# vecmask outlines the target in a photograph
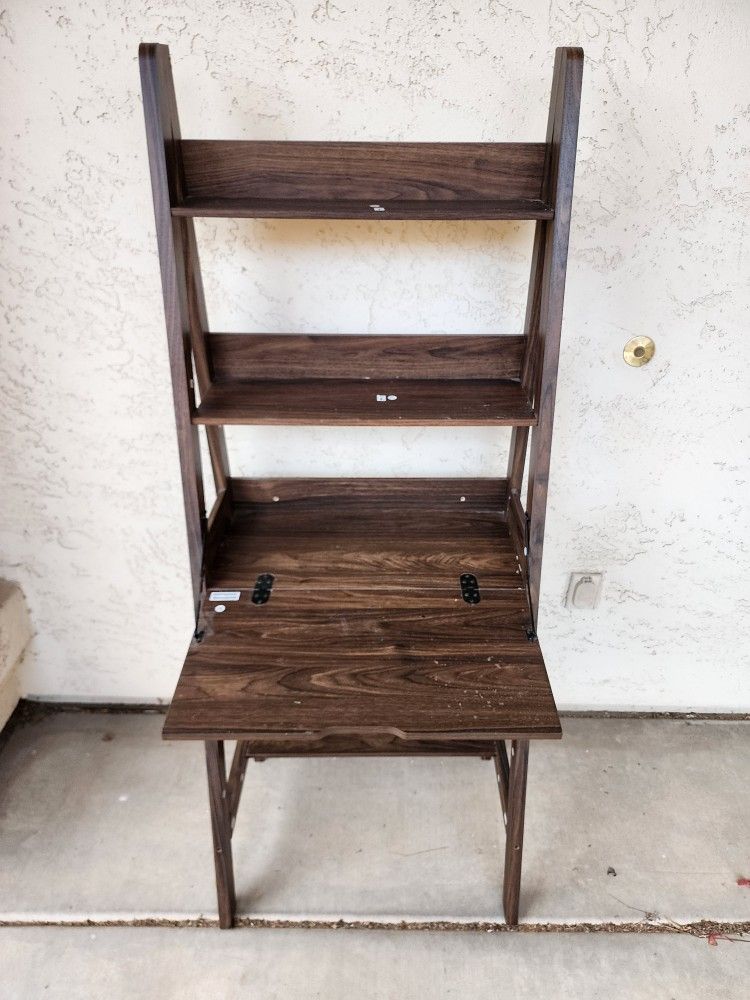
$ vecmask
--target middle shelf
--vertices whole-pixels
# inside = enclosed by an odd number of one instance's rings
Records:
[[[409,426],[451,424],[459,426],[484,425],[507,426],[529,426],[534,424],[534,413],[523,388],[519,383],[488,380],[348,380],[313,379],[292,381],[258,380],[215,383],[206,395],[193,419],[196,424],[236,424],[400,425]]]
[[[532,426],[536,416],[528,392],[520,380],[525,339],[517,336],[347,335],[320,335],[208,334],[206,346],[213,380],[192,419],[195,424],[452,425]]]

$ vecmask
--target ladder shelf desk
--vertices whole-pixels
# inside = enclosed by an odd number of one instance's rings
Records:
[[[546,140],[538,143],[348,143],[182,140],[167,46],[143,44],[140,65],[197,627],[164,725],[164,737],[205,742],[220,927],[232,927],[236,908],[231,843],[247,761],[275,756],[436,754],[477,756],[494,759],[506,833],[503,905],[508,924],[518,921],[529,741],[560,738],[561,728],[536,631],[550,456],[584,53],[576,48],[557,49]],[[202,216],[317,219],[522,219],[536,222],[524,332],[514,336],[381,336],[228,334],[209,331],[193,219]],[[232,476],[223,433],[231,424],[406,425],[492,425],[513,427],[507,475],[498,479],[247,479]],[[205,510],[199,437],[204,426],[218,499],[208,515]],[[527,452],[530,460],[525,505],[521,490]],[[228,770],[223,745],[238,741]]]

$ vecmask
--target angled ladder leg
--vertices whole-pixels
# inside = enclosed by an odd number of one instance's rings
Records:
[[[233,834],[243,786],[248,760],[248,744],[244,741],[238,741],[227,780],[227,796],[230,830]]]
[[[219,922],[220,928],[232,928],[236,904],[231,843],[232,827],[232,807],[230,800],[226,775],[224,745],[223,741],[210,740],[205,742],[211,822],[213,839]]]
[[[506,830],[506,840],[503,894],[503,905],[506,923],[514,927],[518,922],[526,792],[529,745],[529,740],[512,741],[509,761],[504,742],[497,745],[495,763]]]

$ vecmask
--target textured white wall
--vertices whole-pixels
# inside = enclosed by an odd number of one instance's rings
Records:
[[[750,574],[748,509],[748,194],[750,6],[744,0],[502,3],[162,2],[152,13],[126,1],[48,3],[11,0],[0,15],[2,74],[2,408],[0,573],[23,584],[37,632],[24,681],[31,695],[102,699],[170,697],[191,625],[187,562],[136,57],[139,40],[169,42],[186,137],[457,140],[542,139],[555,45],[581,44],[587,54],[540,631],[558,702],[565,707],[748,709]],[[522,319],[531,227],[511,223],[208,222],[199,225],[213,329],[317,332],[518,332]],[[507,435],[482,429],[271,429],[233,432],[230,442],[244,472],[252,474],[503,474]],[[571,613],[562,607],[568,571],[605,570],[605,600],[594,614]],[[620,353],[629,336],[647,333],[657,342],[657,359],[641,370],[626,368]]]

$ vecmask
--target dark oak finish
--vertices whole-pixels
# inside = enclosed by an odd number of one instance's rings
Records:
[[[494,760],[498,789],[501,801],[501,805],[504,825],[507,829],[507,816],[509,793],[510,767],[505,742],[501,741],[496,744],[493,758]]]
[[[230,480],[235,509],[225,539],[217,545],[215,557],[207,571],[207,586],[211,589],[251,589],[259,573],[273,572],[277,578],[272,599],[277,604],[292,587],[297,608],[319,602],[313,584],[324,580],[328,594],[348,592],[349,607],[368,608],[368,593],[376,589],[384,602],[390,590],[394,607],[419,609],[426,597],[434,601],[436,585],[446,592],[448,607],[460,595],[459,576],[467,566],[480,577],[482,587],[517,591],[520,609],[525,607],[523,580],[505,524],[505,481],[492,480],[367,479],[281,480]],[[525,624],[531,620],[526,608]]]
[[[546,191],[555,208],[555,220],[539,225],[535,247],[527,320],[529,324],[527,383],[531,386],[539,423],[531,436],[527,506],[529,521],[528,577],[533,617],[537,621],[557,379],[571,214],[584,52],[578,48],[557,49],[547,137],[548,158]]]
[[[546,143],[485,143],[333,142],[185,140],[181,143],[186,196],[310,201],[323,200],[350,201],[464,201],[542,199]]]
[[[466,740],[405,740],[387,733],[363,735],[337,735],[308,740],[300,738],[289,740],[282,739],[242,741],[248,755],[258,761],[271,757],[328,756],[468,756],[489,759],[494,755],[492,749],[485,740],[472,741]]]
[[[332,379],[313,379],[289,381],[276,379],[214,383],[192,418],[196,424],[237,425],[258,424],[383,425],[398,424],[409,426],[452,424],[459,426],[491,425],[498,426],[532,425],[535,421],[534,411],[521,383],[476,379],[390,379],[354,380]]]
[[[218,495],[208,519],[207,531],[204,546],[204,578],[205,576],[205,567],[214,564],[218,548],[221,544],[233,516],[233,494],[230,484],[230,480],[226,480],[224,489]]]
[[[553,218],[553,210],[547,203],[535,199],[491,202],[487,201],[427,201],[393,202],[377,207],[367,202],[324,201],[266,200],[234,198],[191,197],[172,207],[172,214],[176,217],[323,219],[359,219],[423,221],[458,220],[542,220]]]
[[[299,484],[289,499],[276,492],[262,502],[235,502],[234,514],[207,578],[208,589],[239,590],[241,598],[216,614],[212,601],[204,600],[199,621],[200,640],[193,641],[165,723],[165,735],[171,738],[320,740],[328,736],[388,734],[412,741],[493,740],[534,734],[538,738],[558,737],[561,732],[539,645],[526,636],[530,618],[526,591],[501,508],[490,505],[497,492],[490,484],[459,481],[466,494],[440,483],[434,498],[431,480],[415,481],[407,481],[402,504],[392,480],[388,497],[355,490],[337,500],[335,479],[326,487],[314,480],[314,499],[301,499]],[[482,602],[468,606],[461,598],[458,577],[467,568],[478,576]],[[275,575],[269,603],[258,606],[249,601],[253,582],[263,571]],[[260,488],[267,497],[272,482]]]
[[[507,521],[509,532],[517,557],[520,569],[526,583],[528,587],[528,555],[529,533],[528,518],[521,505],[518,490],[513,487],[513,479],[507,480],[509,489],[507,505]],[[534,626],[534,619],[532,614],[530,624]]]
[[[494,759],[507,837],[503,901],[507,923],[518,920],[529,740],[562,735],[536,629],[580,97],[583,52],[575,48],[557,49],[545,143],[324,143],[182,140],[167,48],[142,44],[140,66],[197,626],[164,728],[164,737],[205,741],[220,926],[232,927],[235,905],[231,842],[248,758],[302,755],[471,755]],[[523,336],[226,334],[209,332],[193,216],[355,219],[527,219],[537,221]],[[493,480],[237,479],[229,471],[224,424],[512,425],[507,478]],[[198,430],[204,425],[218,499],[206,518]],[[224,740],[239,741],[227,776]],[[520,497],[527,457],[529,468],[526,510]]]
[[[508,784],[505,861],[503,889],[503,903],[506,922],[510,925],[515,925],[518,921],[524,828],[529,745],[529,740],[518,740],[512,742]]]
[[[318,335],[210,334],[208,341],[215,379],[220,382],[249,380],[352,379],[372,379],[455,380],[467,379],[520,380],[526,338],[521,336],[345,335]]]
[[[245,741],[239,741],[236,746],[226,786],[227,798],[227,806],[230,828],[233,832],[240,801],[243,783],[249,758],[248,745]]]
[[[494,614],[486,614],[472,631],[467,626],[468,615],[426,613],[398,614],[377,606],[360,614],[337,608],[289,615],[277,610],[267,621],[242,622],[232,634],[225,625],[190,651],[172,703],[164,734],[169,739],[301,740],[301,746],[331,736],[357,735],[358,739],[387,734],[408,741],[491,741],[506,737],[560,738],[561,732],[538,644],[529,642],[520,627],[511,639],[500,602]],[[327,652],[305,654],[300,651],[306,635],[311,643],[326,643]],[[459,628],[468,633],[460,640],[450,640],[451,630]],[[493,625],[500,623],[493,646]],[[410,652],[398,651],[407,644]]]
[[[404,510],[408,508],[424,509],[425,495],[429,493],[428,504],[432,513],[439,509],[460,511],[458,504],[469,503],[474,512],[482,512],[493,517],[506,506],[508,491],[507,480],[492,478],[444,478],[436,479],[414,478],[385,479],[379,478],[343,478],[283,478],[253,479],[231,478],[230,487],[234,501],[264,504],[282,502],[290,506],[295,501],[308,505],[328,504],[338,506],[345,502],[360,501],[377,504],[384,516],[392,516],[394,509]]]
[[[219,924],[221,928],[232,928],[236,903],[231,842],[231,826],[227,788],[224,746],[222,742],[210,739],[205,744],[210,809],[219,915]]]
[[[187,215],[317,218],[551,218],[551,207],[543,199],[546,146],[542,143],[395,143],[184,140],[181,148],[185,185],[182,197],[174,203],[174,214]]]
[[[196,611],[200,597],[205,515],[201,460],[197,428],[190,423],[195,404],[192,380],[192,348],[189,297],[185,261],[190,248],[184,223],[171,217],[170,205],[183,198],[179,151],[180,130],[168,51],[164,45],[142,44],[139,50],[139,59],[162,286],[185,510],[193,594]]]

